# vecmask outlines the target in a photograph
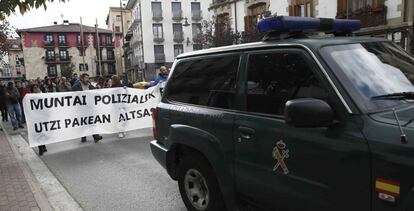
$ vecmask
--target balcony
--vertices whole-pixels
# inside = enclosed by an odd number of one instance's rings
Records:
[[[181,43],[184,41],[184,33],[181,31],[177,31],[173,32],[173,38],[174,42]]]
[[[159,43],[164,42],[164,37],[162,36],[154,36],[154,37],[153,41],[157,43]]]
[[[182,10],[177,10],[179,11],[172,11],[173,15],[172,19],[175,21],[181,21],[183,19],[182,14]]]
[[[154,55],[155,57],[155,63],[165,63],[165,54],[163,53],[159,53]]]
[[[387,7],[385,6],[381,6],[376,8],[372,8],[368,7],[362,8],[355,11],[350,11],[348,15],[349,19],[356,19],[361,21],[362,28],[378,26],[387,24],[386,23],[387,17],[386,18],[387,12]],[[338,19],[346,19],[346,12],[338,12],[338,13],[336,17]]]
[[[64,46],[64,47],[68,46],[68,42],[64,41],[66,42],[59,42],[58,45],[60,46]]]
[[[47,63],[51,63],[56,62],[56,57],[54,56],[49,56],[45,57],[45,62]]]
[[[193,42],[196,43],[201,43],[202,39],[202,34],[193,34]]]
[[[159,22],[157,21],[161,21],[163,20],[162,11],[163,10],[156,10],[152,12],[153,14],[153,18],[152,18],[153,20]]]
[[[192,11],[192,19],[193,21],[197,21],[197,22],[202,20],[202,11],[200,10],[194,10],[196,11]]]
[[[44,46],[47,47],[53,47],[54,45],[54,41],[44,41]]]
[[[209,6],[209,10],[212,9],[216,8],[222,5],[228,4],[229,3],[233,1],[230,0],[213,0],[213,1]]]
[[[63,57],[59,57],[59,61],[62,63],[65,63],[70,62],[70,57],[69,56],[65,56]]]

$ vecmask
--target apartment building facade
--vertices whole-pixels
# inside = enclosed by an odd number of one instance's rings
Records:
[[[390,39],[398,43],[409,51],[414,52],[411,45],[413,14],[414,2],[406,0],[213,0],[208,9],[219,19],[229,20],[231,26],[234,31],[242,33],[247,42],[257,39],[256,28],[257,22],[261,19],[273,15],[283,15],[313,17],[336,18],[342,18],[357,19],[361,20],[363,29],[356,34],[367,36],[378,36]]]
[[[176,56],[182,53],[201,49],[201,45],[198,43],[196,38],[201,34],[202,24],[202,20],[211,20],[211,15],[208,8],[212,0],[156,0],[150,1],[130,0],[127,5],[127,9],[131,9],[132,13],[133,19],[129,28],[131,35],[129,38],[132,72],[136,71],[134,80],[153,80],[158,72],[160,66],[171,66]]]
[[[4,74],[7,75],[13,78],[24,78],[25,76],[25,70],[23,54],[21,39],[17,38],[15,39],[8,39],[8,46],[7,61],[7,65],[9,69],[8,74]]]
[[[74,72],[79,73],[87,73],[92,77],[103,76],[107,76],[115,74],[120,74],[122,70],[121,65],[122,58],[116,55],[121,55],[121,33],[117,33],[109,30],[83,25],[76,23],[70,23],[66,21],[62,24],[56,24],[48,26],[17,30],[22,40],[23,57],[26,69],[26,79],[42,78],[46,76],[54,77],[61,76],[62,69],[74,66]],[[83,33],[81,37],[81,27]]]

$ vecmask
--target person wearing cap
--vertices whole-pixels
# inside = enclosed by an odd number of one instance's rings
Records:
[[[87,73],[83,73],[80,77],[80,83],[75,84],[72,88],[72,91],[79,91],[92,90],[96,88],[90,83],[89,76]],[[94,134],[93,136],[95,143],[99,142],[102,138],[103,137],[97,134]],[[81,142],[86,142],[87,140],[87,138],[86,137],[82,137],[81,140]]]

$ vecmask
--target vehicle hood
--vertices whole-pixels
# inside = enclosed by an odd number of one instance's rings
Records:
[[[397,109],[395,111],[402,127],[410,128],[414,129],[414,105],[405,108]],[[373,119],[373,120],[379,122],[387,124],[396,125],[397,125],[397,122],[393,111],[390,108],[390,110],[378,113],[368,115]]]

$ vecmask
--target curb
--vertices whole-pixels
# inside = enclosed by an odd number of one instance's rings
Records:
[[[10,136],[6,128],[0,123],[1,128],[2,128],[15,156],[18,160],[19,164],[23,171],[24,175],[28,182],[31,188],[39,208],[43,211],[53,211],[51,210],[62,211],[70,210],[77,211],[83,211],[79,204],[75,201],[44,163],[27,143],[21,135],[14,135]]]

